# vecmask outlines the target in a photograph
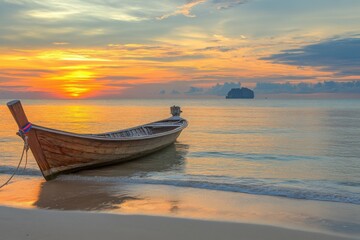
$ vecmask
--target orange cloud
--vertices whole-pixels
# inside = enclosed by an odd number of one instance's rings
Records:
[[[260,42],[253,44],[249,39],[241,37],[234,39],[218,34],[208,35],[201,32],[190,32],[185,29],[167,38],[158,39],[155,44],[120,44],[114,43],[102,48],[70,48],[66,45],[57,46],[53,49],[13,50],[2,49],[0,56],[2,64],[0,68],[1,86],[19,92],[43,92],[58,98],[85,98],[113,96],[121,97],[129,88],[149,84],[170,84],[178,82],[192,82],[188,85],[201,86],[210,86],[217,82],[223,82],[229,79],[235,79],[250,87],[256,85],[251,79],[265,78],[269,76],[302,76],[310,79],[314,76],[314,81],[321,80],[326,80],[331,77],[331,73],[318,68],[311,67],[301,68],[294,66],[282,64],[274,64],[268,61],[258,60],[263,56],[268,56],[276,50],[271,51]]]
[[[157,18],[158,20],[162,20],[167,18],[171,16],[182,15],[186,16],[187,17],[195,17],[195,15],[191,14],[191,9],[198,5],[207,1],[208,0],[193,0],[179,7],[178,8],[177,10],[171,13],[169,13]]]

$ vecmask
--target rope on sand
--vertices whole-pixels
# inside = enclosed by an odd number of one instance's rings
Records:
[[[22,174],[26,168],[28,159],[28,151],[29,147],[28,142],[28,136],[26,136],[26,132],[19,130],[19,132],[17,133],[24,141],[24,145],[20,160],[16,168],[12,174],[8,179],[9,180],[5,181],[1,186],[0,184],[0,189],[7,185],[12,179],[16,174],[20,167],[23,160],[24,155],[25,153],[25,160],[26,158],[24,169],[23,167]]]

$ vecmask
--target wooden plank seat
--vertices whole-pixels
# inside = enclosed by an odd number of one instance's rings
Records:
[[[142,126],[142,127],[131,129],[125,131],[115,132],[110,132],[112,133],[97,135],[100,137],[116,139],[117,138],[129,137],[133,137],[148,136],[153,134],[151,128]]]

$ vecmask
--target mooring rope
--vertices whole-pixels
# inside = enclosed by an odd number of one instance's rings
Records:
[[[24,141],[24,145],[20,160],[15,170],[12,174],[8,179],[8,180],[3,183],[0,187],[0,189],[7,185],[12,179],[15,176],[21,165],[24,155],[25,153],[26,162],[25,160],[25,165],[21,173],[22,174],[26,168],[28,159],[28,151],[29,147],[28,142],[28,136],[26,136],[26,133],[28,132],[20,131],[23,129],[20,129],[18,133],[18,134]]]

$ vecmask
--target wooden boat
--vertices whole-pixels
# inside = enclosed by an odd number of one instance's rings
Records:
[[[19,127],[19,135],[27,142],[43,175],[46,180],[50,180],[61,174],[66,173],[127,161],[144,156],[164,148],[169,145],[174,143],[182,131],[188,124],[186,120],[180,117],[181,112],[180,107],[176,106],[171,107],[171,112],[173,116],[167,119],[127,129],[98,134],[78,134],[44,127],[29,123],[19,99],[6,103]]]

